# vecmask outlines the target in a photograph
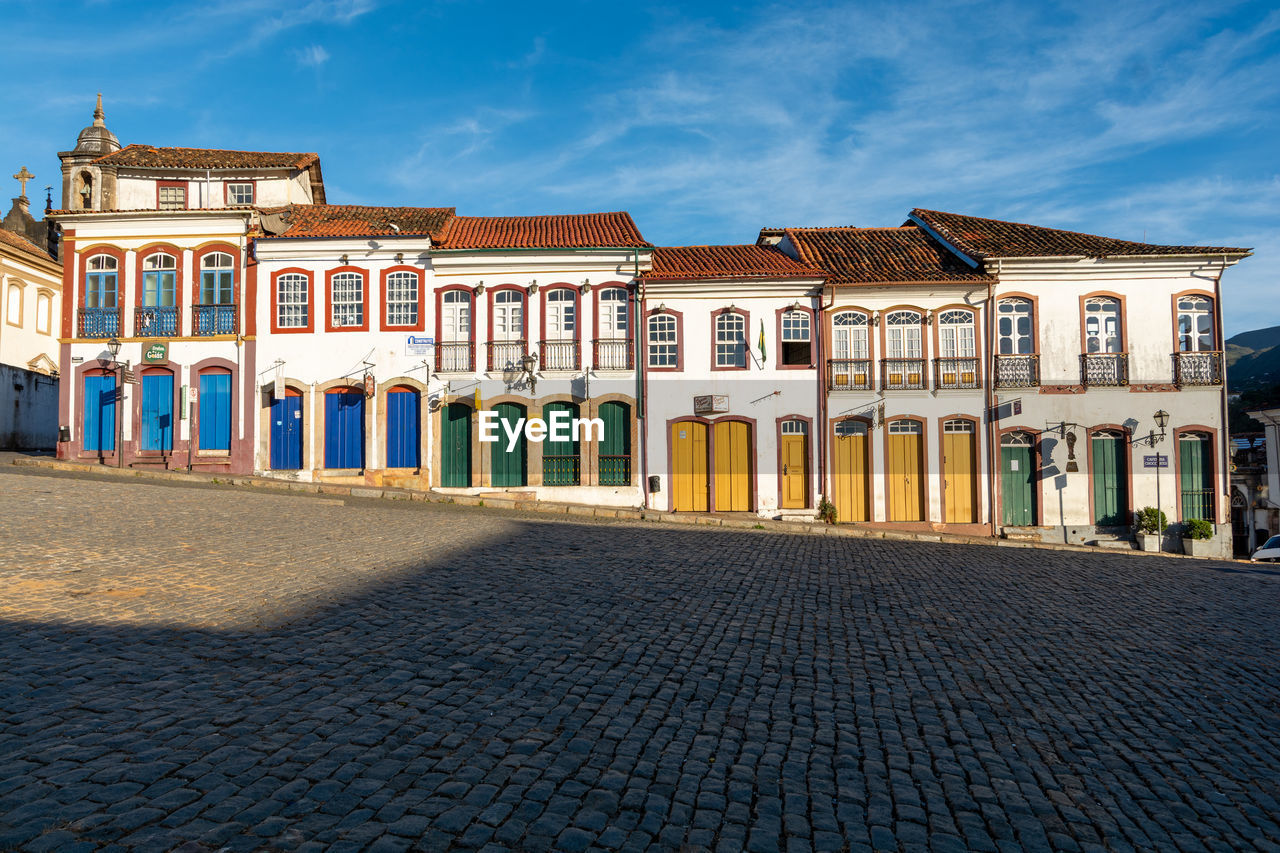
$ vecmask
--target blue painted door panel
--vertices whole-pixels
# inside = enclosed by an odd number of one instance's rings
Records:
[[[419,448],[420,398],[418,393],[409,391],[397,391],[387,394],[388,412],[388,437],[387,466],[393,468],[418,468],[420,457]]]
[[[141,451],[172,451],[173,401],[173,375],[166,373],[144,374],[141,382],[142,398],[141,421]]]
[[[282,399],[274,399],[271,408],[271,467],[275,470],[299,470],[302,466],[302,439],[301,398],[296,396],[287,396]]]
[[[364,468],[364,396],[362,392],[328,393],[325,398],[325,468]]]
[[[115,376],[85,376],[83,406],[83,449],[87,451],[101,451],[110,452],[114,450],[115,434]]]
[[[199,394],[199,447],[203,450],[231,450],[231,376],[227,373],[206,373],[200,375]]]

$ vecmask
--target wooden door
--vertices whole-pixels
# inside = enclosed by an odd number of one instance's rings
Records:
[[[671,425],[671,473],[672,507],[674,511],[706,512],[709,508],[708,495],[709,490],[707,456],[707,428],[705,424],[691,421],[681,421]]]
[[[977,478],[976,427],[973,421],[961,419],[945,420],[943,427],[943,470],[945,517],[947,523],[977,523]]]
[[[441,487],[461,488],[470,487],[472,483],[471,474],[472,465],[471,446],[471,409],[466,405],[454,402],[444,407],[442,411],[441,450]]]
[[[751,511],[751,491],[750,487],[752,448],[749,424],[738,421],[722,421],[715,424],[714,441],[715,469],[715,511]]]
[[[299,470],[302,466],[302,425],[301,398],[297,391],[286,389],[284,398],[273,398],[270,413],[271,422],[270,439],[270,461],[272,470]]]
[[[420,468],[420,396],[416,390],[404,388],[396,388],[387,394],[387,467],[392,468]]]
[[[1008,433],[1001,439],[1000,484],[1001,520],[1003,525],[1017,527],[1034,525],[1036,521],[1036,467],[1034,463],[1034,438],[1029,433]]]
[[[501,403],[493,408],[501,422],[498,426],[499,439],[490,445],[492,449],[491,484],[495,487],[519,487],[527,485],[526,472],[526,442],[521,421],[525,416],[525,408],[517,404]],[[521,429],[514,445],[508,452],[508,430],[515,431],[518,425]]]
[[[1127,485],[1126,442],[1123,437],[1100,433],[1091,438],[1092,464],[1091,474],[1093,479],[1095,524],[1101,526],[1125,526],[1129,525]]]
[[[362,390],[329,391],[325,396],[325,467],[332,469],[361,469],[365,468],[364,453],[364,412],[365,398]]]
[[[886,438],[887,474],[889,497],[889,521],[921,521],[925,519],[924,511],[923,466],[922,462],[923,444],[922,438],[923,428],[919,422],[910,420],[889,421]]]
[[[837,511],[837,521],[842,522],[870,521],[869,503],[870,483],[867,424],[856,420],[845,420],[836,423],[832,456],[834,501]]]
[[[787,420],[782,423],[780,455],[782,467],[781,507],[786,508],[804,508],[808,506],[808,445],[807,424],[800,420]]]

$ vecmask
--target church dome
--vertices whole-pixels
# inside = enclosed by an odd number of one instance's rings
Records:
[[[100,156],[112,153],[121,149],[121,144],[116,136],[105,125],[101,92],[97,97],[97,103],[93,123],[82,130],[77,139],[77,144],[73,153],[80,154],[91,154]]]

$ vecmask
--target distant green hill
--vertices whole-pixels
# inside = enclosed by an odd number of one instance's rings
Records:
[[[1239,333],[1225,341],[1229,389],[1232,393],[1238,393],[1251,389],[1280,385],[1280,326]]]

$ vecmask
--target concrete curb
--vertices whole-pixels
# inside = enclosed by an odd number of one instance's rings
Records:
[[[547,502],[496,495],[449,495],[428,491],[295,481],[251,476],[117,468],[47,458],[18,456],[12,465],[128,479],[235,486],[277,491],[366,499],[419,501],[477,507],[536,512],[553,515],[669,524],[862,539],[876,539],[993,547],[1063,551],[1098,554],[1104,553],[1231,562],[1248,561],[1199,558],[1166,552],[1155,553],[955,534],[898,531],[856,526],[832,525],[803,521],[754,520],[706,515]]]

